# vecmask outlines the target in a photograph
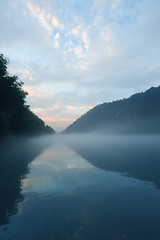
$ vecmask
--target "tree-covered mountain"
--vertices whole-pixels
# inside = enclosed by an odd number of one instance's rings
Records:
[[[96,131],[100,131],[110,133],[160,133],[160,86],[158,87],[153,87],[145,92],[135,94],[130,97],[126,99],[105,103],[96,106],[78,119],[63,131],[63,133],[78,133]]]
[[[18,77],[14,75],[13,76],[8,73],[7,68],[8,61],[4,56],[3,54],[0,54],[0,136],[11,134],[16,135],[14,134],[32,135],[43,134],[54,133],[55,131],[50,127],[45,125],[44,121],[43,121],[30,110],[28,105],[26,105],[26,98],[27,92],[26,92],[22,89],[23,83],[24,82],[19,81]]]

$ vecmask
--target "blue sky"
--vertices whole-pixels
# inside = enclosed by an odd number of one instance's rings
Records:
[[[152,86],[160,86],[160,16],[159,12],[160,6],[160,1],[156,0],[64,0],[0,0],[0,27],[1,31],[0,44],[0,51],[10,59],[9,69],[10,73],[18,75],[20,80],[24,81],[24,87],[28,92],[27,102],[33,111],[47,123],[52,126],[58,131],[63,129],[95,105],[108,101],[112,101],[121,98],[128,97],[136,92],[143,91]]]

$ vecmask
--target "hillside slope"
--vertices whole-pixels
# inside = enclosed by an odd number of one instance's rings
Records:
[[[153,87],[143,93],[137,93],[126,99],[114,101],[115,102],[104,103],[96,106],[78,119],[63,131],[63,133],[78,133],[96,131],[100,131],[110,133],[160,133],[160,86],[158,87]]]

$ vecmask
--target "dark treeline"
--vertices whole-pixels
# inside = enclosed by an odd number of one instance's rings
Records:
[[[23,82],[19,81],[18,77],[14,75],[13,76],[8,73],[7,68],[8,61],[3,54],[0,54],[0,136],[9,135],[21,134],[22,135],[29,135],[46,134],[56,132],[50,127],[45,125],[44,121],[43,121],[31,111],[26,103],[26,98],[27,92],[22,89]]]
[[[114,102],[105,103],[98,105],[83,115],[69,126],[63,133],[77,133],[93,131],[101,131],[109,133],[160,133],[160,86],[158,87],[153,87],[143,93],[137,93],[126,99],[114,101]]]

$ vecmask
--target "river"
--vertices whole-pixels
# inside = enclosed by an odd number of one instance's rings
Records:
[[[6,240],[99,240],[117,240],[121,239],[138,240],[160,240],[160,234],[160,136],[112,136],[91,134],[91,135],[73,135],[64,136],[58,135],[46,137],[34,138],[15,138],[4,142],[0,147],[0,240]]]

